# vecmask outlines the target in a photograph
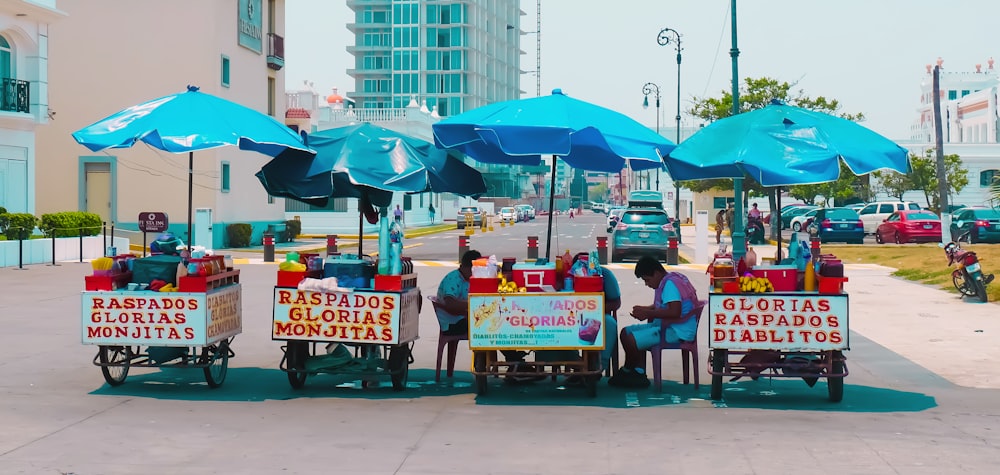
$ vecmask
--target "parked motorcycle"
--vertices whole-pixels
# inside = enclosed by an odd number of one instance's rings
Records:
[[[957,242],[953,241],[946,244],[939,244],[944,250],[948,259],[949,268],[954,262],[959,268],[952,272],[952,279],[956,288],[961,294],[972,297],[977,297],[984,303],[988,301],[986,287],[994,278],[994,274],[984,274],[975,251],[963,250]],[[963,233],[957,240],[961,241],[968,233]]]
[[[746,237],[750,244],[765,244],[765,230],[763,222],[760,217],[748,217],[748,219],[745,231]]]

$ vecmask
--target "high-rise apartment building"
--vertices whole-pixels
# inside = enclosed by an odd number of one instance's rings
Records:
[[[520,9],[518,0],[346,0],[354,15],[354,22],[347,25],[355,35],[355,45],[347,49],[354,57],[354,67],[347,72],[355,81],[354,90],[346,93],[360,108],[403,108],[415,97],[443,117],[456,114],[495,102],[520,98],[520,17],[523,13]]]

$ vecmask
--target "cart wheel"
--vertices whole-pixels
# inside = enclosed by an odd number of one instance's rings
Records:
[[[305,366],[305,362],[308,356],[308,342],[300,341],[288,341],[286,347],[285,353],[286,361],[286,370],[289,382],[293,389],[301,389],[304,385],[308,374],[304,372]]]
[[[388,364],[388,368],[391,373],[391,379],[393,390],[398,392],[403,391],[406,387],[408,377],[408,373],[410,350],[408,344],[402,344],[397,346],[392,347],[389,353]]]
[[[215,345],[213,345],[203,348],[201,356],[201,363],[208,365],[203,368],[206,381],[209,387],[214,389],[220,387],[223,383],[226,377],[228,369],[229,350],[228,341],[224,340]]]
[[[713,370],[711,390],[711,400],[722,400],[722,395],[723,373],[725,369],[725,363],[728,357],[728,350],[711,350],[712,366]]]
[[[841,402],[843,397],[844,387],[844,379],[841,375],[837,377],[827,377],[828,391],[828,397],[831,402]],[[844,371],[844,362],[839,359],[835,359],[832,363],[831,370],[833,374],[842,374]]]
[[[482,351],[474,352],[474,363],[473,367],[476,372],[485,372],[487,364],[487,353]],[[476,389],[477,396],[485,396],[487,393],[487,376],[483,374],[481,375],[475,375]]]
[[[101,365],[101,371],[107,383],[113,387],[123,384],[129,372],[130,364],[133,354],[130,347],[116,346],[99,346],[99,358]]]

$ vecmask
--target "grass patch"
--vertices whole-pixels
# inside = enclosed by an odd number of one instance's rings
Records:
[[[897,269],[892,274],[904,279],[941,288],[956,293],[951,277],[951,272],[956,269],[955,265],[948,267],[944,251],[935,244],[867,245],[861,246],[839,245],[826,245],[822,247],[823,253],[834,254],[845,263],[857,263],[876,264]],[[982,244],[964,244],[964,249],[973,251],[977,254],[986,273],[993,273],[993,263],[1000,262],[1000,245]],[[1000,287],[991,285],[986,288],[991,302],[1000,301]]]

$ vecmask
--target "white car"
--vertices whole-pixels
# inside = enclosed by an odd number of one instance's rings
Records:
[[[518,212],[512,207],[502,207],[498,214],[502,222],[515,223],[518,219]]]
[[[617,224],[625,210],[625,208],[614,208],[609,211],[608,218],[608,225],[609,231],[614,228]]]
[[[893,213],[897,211],[908,210],[921,210],[920,206],[914,202],[892,201],[882,201],[869,203],[863,208],[858,213],[863,225],[865,234],[874,234],[879,225]]]
[[[819,208],[807,212],[793,218],[790,222],[790,227],[793,232],[798,232],[803,231],[806,222],[814,217],[819,209]]]

